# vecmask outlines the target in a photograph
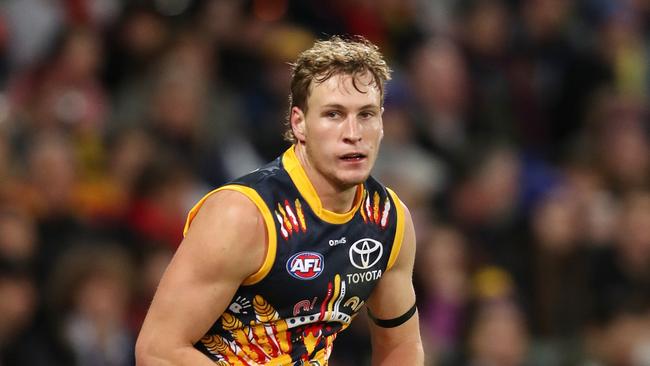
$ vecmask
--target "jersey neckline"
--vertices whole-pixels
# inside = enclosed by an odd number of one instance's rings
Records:
[[[358,210],[363,201],[362,197],[364,192],[363,184],[358,184],[356,192],[353,206],[347,213],[338,213],[325,209],[322,205],[321,200],[298,159],[295,153],[295,145],[293,145],[282,155],[282,163],[284,168],[297,188],[299,192],[317,216],[324,221],[333,224],[343,224],[349,222]]]

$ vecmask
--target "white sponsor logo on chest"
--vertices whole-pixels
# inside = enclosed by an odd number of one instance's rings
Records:
[[[349,258],[352,265],[357,268],[364,270],[370,268],[379,262],[383,254],[383,245],[379,241],[369,238],[365,238],[355,242],[349,249]]]

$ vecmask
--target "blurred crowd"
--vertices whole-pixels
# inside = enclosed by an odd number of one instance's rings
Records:
[[[278,156],[288,146],[281,137],[288,104],[290,61],[316,39],[336,34],[360,34],[379,45],[395,72],[387,90],[384,118],[385,137],[374,175],[397,192],[413,213],[418,239],[415,277],[421,325],[428,365],[579,365],[650,366],[650,45],[650,1],[638,0],[5,0],[0,3],[0,366],[112,366],[133,365],[134,341],[158,281],[180,240],[186,212],[205,192]],[[338,338],[331,365],[368,365],[369,341],[364,321],[358,321]]]

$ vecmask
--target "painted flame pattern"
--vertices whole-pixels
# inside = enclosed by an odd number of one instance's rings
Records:
[[[391,209],[391,204],[388,197],[384,198],[382,206],[382,200],[378,192],[375,191],[371,196],[368,192],[360,210],[360,213],[364,223],[373,223],[378,225],[384,230],[388,225],[389,214]]]
[[[302,210],[302,206],[298,198],[295,201],[295,205],[300,225],[301,229],[303,233],[306,232],[306,223],[304,215]]]
[[[278,209],[283,219],[283,223],[288,232],[291,234],[293,230],[293,227],[291,221],[287,215],[284,209],[281,204],[278,203]]]
[[[379,205],[380,197],[378,193],[379,192],[374,192],[373,199],[373,222],[378,223],[379,223]]]
[[[276,217],[280,226],[280,232],[283,238],[286,240],[294,234],[302,231],[304,234],[307,230],[307,227],[305,218],[301,203],[300,203],[299,199],[296,199],[293,208],[289,200],[285,200],[281,203],[278,203],[275,212]]]
[[[366,223],[368,222],[367,214],[366,216],[366,212],[365,199],[363,204],[362,202],[362,205],[359,211],[360,211],[360,213],[365,224]]]
[[[388,221],[388,213],[390,212],[391,206],[390,201],[391,200],[387,199],[385,201],[383,210],[381,215],[381,219],[379,223],[382,229],[385,229],[387,225]]]
[[[364,205],[368,219],[371,222],[373,222],[373,217],[370,204],[370,195],[368,194],[367,193],[366,198]]]
[[[275,211],[276,217],[280,225],[281,233],[282,237],[286,239],[288,239],[289,235],[289,233],[285,228],[283,219],[277,211]]]

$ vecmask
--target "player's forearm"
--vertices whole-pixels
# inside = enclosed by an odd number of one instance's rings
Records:
[[[424,355],[422,343],[418,340],[414,340],[412,341],[407,341],[391,347],[381,347],[373,348],[372,359],[372,366],[387,366],[391,365],[414,366],[420,366],[424,364]]]

